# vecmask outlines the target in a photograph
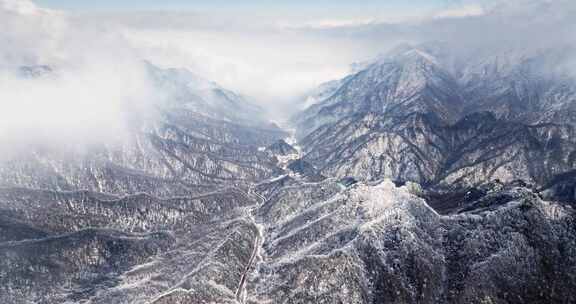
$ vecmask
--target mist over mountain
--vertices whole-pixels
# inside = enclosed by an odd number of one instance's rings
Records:
[[[199,10],[150,9],[146,3],[65,3],[57,1],[0,0],[0,283],[0,303],[180,304],[216,303],[575,303],[576,274],[576,75],[574,3],[566,0],[463,1],[420,4],[335,1],[329,4],[275,3],[187,3]]]

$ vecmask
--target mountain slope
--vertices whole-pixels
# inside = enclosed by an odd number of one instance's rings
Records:
[[[3,258],[0,268],[0,303],[16,303],[138,303],[167,300],[185,290],[190,290],[195,302],[214,298],[233,301],[258,237],[258,231],[247,216],[261,198],[251,193],[250,185],[257,181],[282,174],[274,155],[260,149],[286,137],[286,133],[262,118],[260,110],[237,95],[183,70],[163,70],[147,64],[158,86],[167,96],[163,103],[154,104],[150,112],[129,111],[126,116],[126,131],[116,140],[71,141],[64,145],[33,143],[18,147],[0,159],[0,252]],[[49,68],[23,68],[25,80],[55,72]]]
[[[350,175],[365,180],[373,180],[385,177],[418,182],[429,186],[438,185],[478,184],[498,179],[508,182],[517,179],[543,186],[558,174],[574,169],[573,115],[576,104],[576,81],[560,67],[563,62],[562,52],[545,52],[533,54],[513,53],[463,58],[447,49],[441,44],[426,44],[414,47],[400,47],[387,56],[379,59],[361,71],[340,81],[340,87],[333,94],[294,117],[293,121],[298,129],[306,160],[317,166],[327,175],[342,177]]]
[[[336,124],[319,128],[302,141],[306,154],[305,159],[320,168],[322,172],[331,176],[352,176],[367,180],[373,180],[385,177],[406,181],[413,181],[426,185],[464,185],[479,184],[492,180],[512,181],[520,178],[529,183],[541,185],[552,179],[556,175],[574,168],[576,151],[572,127],[548,124],[531,126],[498,120],[491,113],[476,113],[466,117],[454,124],[445,124],[430,116],[417,114],[402,118],[387,119],[378,114],[367,114],[363,116],[354,116],[343,119]]]
[[[195,106],[200,102],[193,93],[198,91],[198,96],[205,95],[198,84],[191,85],[192,78],[182,79],[169,70],[163,76],[161,86],[170,86],[167,93],[173,102],[155,105],[150,113],[131,112],[127,115],[126,132],[117,139],[87,144],[51,145],[31,145],[20,148],[26,153],[14,153],[0,159],[0,186],[21,187],[73,191],[78,190],[88,190],[118,194],[131,194],[141,192],[162,196],[196,193],[212,189],[220,184],[235,184],[261,179],[276,174],[275,160],[265,153],[257,150],[261,146],[266,146],[286,136],[284,132],[275,126],[257,118],[261,114],[250,104],[243,104],[241,100],[225,100],[236,107],[217,109],[220,98],[208,99],[204,96],[202,101],[216,106],[208,112]],[[226,92],[208,81],[209,91]],[[241,118],[234,119],[235,115],[256,117],[248,123]],[[174,91],[187,92],[180,100],[173,96]],[[149,69],[154,69],[154,73],[165,72],[148,64]],[[227,96],[237,96],[227,91]],[[204,83],[194,77],[197,82]]]
[[[469,201],[457,214],[440,215],[414,194],[420,192],[415,185],[396,187],[390,180],[373,184],[357,184],[346,190],[332,180],[316,184],[291,185],[276,192],[260,209],[257,219],[264,227],[266,235],[260,262],[249,286],[247,303],[274,302],[319,303],[538,303],[546,302],[569,303],[575,300],[570,290],[576,281],[572,273],[576,265],[576,256],[574,252],[573,209],[555,203],[543,202],[529,190],[513,187],[496,190],[476,200]]]

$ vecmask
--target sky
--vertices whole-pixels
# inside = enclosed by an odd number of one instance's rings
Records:
[[[400,0],[285,0],[278,1],[264,0],[213,0],[209,1],[201,0],[110,0],[88,1],[66,0],[38,0],[37,3],[42,6],[61,9],[114,11],[121,10],[181,10],[204,11],[232,11],[243,12],[248,11],[290,14],[294,13],[303,14],[309,13],[328,12],[328,14],[339,14],[343,15],[358,14],[369,16],[389,11],[400,12],[420,13],[426,10],[436,9],[446,5],[446,0],[412,0],[408,1]]]
[[[310,26],[341,25],[376,22],[398,22],[460,7],[471,0],[329,0],[216,0],[209,1],[201,0],[111,0],[88,1],[66,0],[36,0],[39,6],[76,12],[91,13],[105,13],[130,14],[150,12],[165,12],[177,13],[189,16],[193,14],[207,16],[213,19],[222,18],[228,20],[242,18],[241,23],[248,23],[252,25],[257,21],[267,25],[272,23],[288,26],[312,25]],[[247,20],[243,17],[249,17],[256,20]]]

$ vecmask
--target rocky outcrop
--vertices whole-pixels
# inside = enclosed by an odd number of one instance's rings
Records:
[[[273,155],[286,156],[296,154],[298,154],[298,150],[297,150],[292,146],[287,143],[283,140],[279,140],[266,148],[266,151],[273,154]]]

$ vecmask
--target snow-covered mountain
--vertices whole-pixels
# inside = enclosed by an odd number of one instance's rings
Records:
[[[442,44],[436,43],[412,47],[403,46],[370,64],[363,70],[340,81],[337,89],[330,95],[296,116],[293,120],[298,129],[307,160],[322,169],[323,173],[336,176],[354,176],[361,179],[372,180],[384,177],[414,181],[428,185],[480,184],[497,178],[508,182],[519,178],[542,186],[556,175],[574,168],[574,137],[576,98],[576,80],[562,69],[564,52],[512,53],[495,54],[470,58],[451,53]]]
[[[163,98],[151,108],[153,115],[132,114],[127,117],[127,133],[121,142],[69,143],[65,145],[32,145],[0,161],[0,303],[181,304],[216,303],[576,303],[576,241],[574,205],[576,201],[576,135],[570,110],[573,106],[572,81],[561,68],[550,74],[541,70],[554,65],[541,58],[562,58],[557,54],[541,54],[528,60],[524,55],[462,58],[434,43],[414,48],[403,46],[369,64],[355,74],[320,87],[307,101],[315,104],[294,118],[300,142],[288,141],[289,134],[266,120],[261,110],[243,97],[183,69],[163,69],[147,63],[145,69]],[[52,67],[25,67],[19,73],[26,80],[53,74]]]
[[[251,250],[256,232],[251,224],[242,219],[260,198],[251,192],[250,185],[257,181],[284,174],[274,154],[260,149],[287,137],[287,133],[265,120],[260,109],[238,95],[183,69],[162,69],[148,63],[146,68],[164,98],[144,113],[130,112],[126,117],[126,129],[121,141],[95,141],[88,144],[72,141],[59,145],[31,142],[17,153],[2,156],[0,164],[0,254],[3,260],[0,266],[0,303],[60,303],[86,301],[97,303],[135,303],[152,301],[174,288],[192,288],[184,281],[199,266],[219,261],[231,263],[217,271],[227,279],[232,290],[238,282],[246,262],[244,250]],[[59,71],[46,67],[23,67],[18,75],[31,80]],[[228,256],[227,246],[238,247],[238,258]],[[228,272],[237,266],[236,275]],[[213,269],[204,274],[210,276]],[[153,276],[158,276],[146,283]]]
[[[0,185],[7,187],[21,187],[69,191],[88,190],[121,195],[143,192],[163,197],[189,193],[197,193],[198,189],[210,189],[219,184],[236,184],[248,180],[257,180],[267,177],[276,172],[275,160],[266,153],[258,151],[258,147],[268,145],[287,135],[271,123],[265,121],[260,110],[237,95],[184,70],[163,70],[148,64],[148,69],[161,88],[166,91],[168,103],[156,104],[144,117],[132,113],[126,118],[127,130],[121,142],[78,144],[74,142],[59,147],[36,145],[27,148],[26,153],[17,153],[7,158],[3,156],[0,166]],[[28,67],[26,71],[47,70]]]
[[[147,69],[152,79],[156,83],[160,90],[167,94],[166,99],[170,106],[177,107],[183,107],[193,112],[202,114],[216,119],[247,124],[265,123],[264,110],[249,100],[249,99],[227,89],[223,88],[216,83],[203,78],[186,69],[170,68],[160,68],[147,62]]]
[[[344,117],[360,113],[378,113],[390,116],[403,115],[416,112],[421,113],[432,113],[447,121],[454,121],[457,117],[461,110],[462,103],[457,81],[443,68],[434,56],[415,48],[407,49],[401,47],[401,51],[397,50],[391,53],[390,57],[380,59],[355,74],[349,76],[338,82],[337,89],[332,89],[328,94],[324,94],[326,98],[296,116],[295,121],[303,132],[309,132],[324,124],[336,122]]]
[[[422,190],[415,184],[397,186],[389,180],[368,184],[360,183],[344,189],[341,183],[327,180],[321,183],[292,185],[275,192],[260,209],[258,215],[266,235],[257,274],[248,285],[249,303],[274,302],[325,303],[506,303],[570,302],[575,300],[569,289],[576,284],[571,271],[576,265],[575,256],[570,248],[574,247],[573,209],[541,200],[530,190],[513,186],[494,186],[475,198],[462,199],[456,212],[449,215],[440,215],[425,201],[418,197]],[[272,184],[261,185],[262,190],[276,186]]]
[[[90,192],[62,192],[42,190],[4,189],[0,192],[2,230],[0,248],[1,299],[7,303],[88,301],[92,303],[260,303],[265,302],[340,303],[482,303],[486,301],[506,303],[571,303],[574,299],[576,256],[571,248],[575,245],[573,208],[556,202],[543,201],[531,190],[518,186],[495,185],[449,203],[454,211],[443,215],[432,208],[432,203],[419,197],[425,195],[417,184],[398,186],[390,181],[348,184],[332,179],[312,183],[286,176],[263,182],[250,189],[228,189],[200,196],[159,199],[144,194],[118,197]]]

